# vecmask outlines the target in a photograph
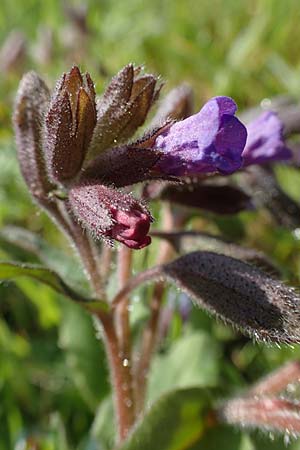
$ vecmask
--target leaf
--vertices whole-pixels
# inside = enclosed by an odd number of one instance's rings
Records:
[[[286,343],[300,342],[300,296],[294,289],[286,286],[278,280],[273,279],[258,269],[242,261],[226,256],[210,252],[193,252],[157,269],[157,274],[164,277],[173,282],[181,289],[191,296],[195,303],[227,322],[240,329],[245,333],[257,339]]]
[[[49,286],[59,293],[64,295],[88,308],[106,310],[107,307],[105,302],[99,301],[95,302],[87,299],[71,289],[60,277],[57,273],[45,267],[14,262],[0,262],[0,280],[7,280],[25,276],[32,278]]]
[[[214,387],[217,383],[219,372],[219,350],[216,341],[206,333],[200,331],[191,333],[177,340],[166,353],[154,357],[149,377],[148,398],[152,401],[157,398],[163,393],[172,389],[199,386]],[[209,347],[209,352],[206,351]]]
[[[188,450],[254,450],[253,448],[249,448],[249,444],[246,448],[243,444],[241,432],[229,426],[221,425],[216,425],[208,428],[201,438],[200,441],[188,448]]]
[[[219,185],[207,184],[186,180],[186,183],[182,184],[157,184],[157,189],[152,188],[152,182],[147,189],[146,187],[146,192],[151,198],[155,198],[159,197],[163,200],[169,201],[187,207],[203,209],[218,214],[233,214],[252,207],[251,199],[244,191],[237,187],[229,185]]]
[[[262,206],[266,208],[279,225],[292,229],[300,227],[300,205],[293,200],[282,190],[273,173],[271,168],[267,166],[254,166],[247,169],[247,177],[244,177],[243,183],[246,185],[253,195],[253,199],[258,203],[258,206]]]
[[[136,427],[125,443],[118,450],[151,450],[155,449],[164,450],[187,450],[203,435],[206,426],[205,421],[210,404],[210,400],[207,391],[200,388],[192,388],[188,389],[177,390],[163,396],[153,405],[142,421],[138,423]]]
[[[268,272],[272,275],[279,274],[279,272],[270,260],[264,253],[254,249],[243,247],[234,243],[226,241],[217,236],[211,235],[206,233],[195,231],[169,232],[154,231],[150,235],[160,238],[165,239],[171,243],[179,254],[185,254],[190,252],[199,250],[212,251],[239,259],[252,264]]]
[[[106,361],[103,345],[101,340],[97,339],[93,322],[91,317],[75,304],[65,303],[63,309],[62,320],[59,332],[59,345],[64,349],[70,379],[74,381],[78,391],[93,413],[100,402],[109,392],[109,385]]]
[[[113,401],[112,396],[107,396],[100,404],[96,412],[94,420],[92,425],[91,432],[91,436],[100,444],[100,448],[107,449],[112,449],[115,439],[116,430],[116,426],[114,418],[114,412]]]
[[[76,292],[88,292],[89,290],[87,280],[81,267],[81,263],[80,261],[68,256],[58,248],[52,246],[39,235],[21,227],[10,225],[3,227],[0,231],[0,244],[6,248],[8,243],[9,245],[8,253],[15,257],[12,246],[25,252],[27,257],[25,258],[28,262],[28,255],[32,255],[39,260],[39,262],[58,273],[64,280],[66,278]]]

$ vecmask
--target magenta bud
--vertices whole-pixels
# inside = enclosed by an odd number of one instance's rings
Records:
[[[130,248],[137,249],[143,248],[151,243],[151,237],[146,235],[149,231],[150,225],[149,215],[142,211],[136,208],[129,211],[120,211],[112,209],[112,215],[115,222],[115,225],[112,230],[112,237],[117,240],[123,243]]]
[[[148,234],[152,218],[147,208],[130,195],[104,185],[94,184],[85,184],[75,186],[70,190],[69,197],[69,204],[73,213],[82,226],[90,232],[96,239],[105,238],[117,240],[132,249],[140,249],[150,244],[151,240]]]

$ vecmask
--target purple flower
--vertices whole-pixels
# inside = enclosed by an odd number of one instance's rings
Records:
[[[253,164],[260,164],[271,161],[283,160],[291,158],[292,154],[290,150],[285,145],[283,141],[283,125],[276,113],[270,111],[266,111],[253,121],[247,126],[248,135],[245,148],[242,154],[244,167]]]
[[[219,172],[225,174],[229,174],[239,169],[242,165],[242,152],[246,143],[247,133],[246,128],[234,115],[237,109],[235,102],[230,97],[215,97],[208,101],[200,111],[200,112],[184,120],[173,124],[162,133],[158,135],[154,143],[154,147],[162,152],[163,154],[157,165],[159,171],[169,175],[182,176],[202,173]]]

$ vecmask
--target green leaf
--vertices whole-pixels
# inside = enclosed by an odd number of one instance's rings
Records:
[[[92,411],[94,412],[99,403],[109,391],[109,385],[105,354],[101,340],[97,339],[94,325],[90,316],[83,311],[75,304],[65,303],[63,309],[62,321],[59,333],[59,344],[64,350],[66,357],[66,362],[69,369],[69,376],[75,384],[80,394]]]
[[[220,355],[216,341],[206,333],[200,331],[191,333],[179,339],[174,343],[166,354],[156,356],[153,361],[149,379],[148,397],[152,401],[164,392],[177,388],[183,388],[195,386],[206,386],[212,387],[216,385],[218,381]]]
[[[0,262],[0,280],[8,280],[26,276],[41,282],[49,286],[56,291],[83,305],[88,309],[95,311],[100,309],[103,310],[107,310],[107,306],[105,302],[99,301],[87,300],[87,299],[71,289],[60,277],[57,273],[45,267],[14,262]]]
[[[205,422],[210,405],[210,400],[208,392],[200,388],[193,388],[189,389],[177,390],[163,396],[156,402],[135,429],[126,442],[121,446],[119,450],[151,450],[155,449],[164,450],[186,450],[199,440],[205,431],[206,427]]]
[[[15,254],[17,253],[25,254],[27,263],[30,258],[38,259],[38,262],[57,272],[63,279],[67,279],[70,284],[78,291],[88,291],[88,285],[87,280],[82,269],[82,265],[79,259],[77,260],[67,255],[59,249],[51,245],[40,236],[38,234],[21,227],[11,225],[7,225],[0,230],[0,241],[1,247],[5,249],[7,253],[15,259],[16,258]],[[18,255],[16,259],[20,259]]]
[[[247,442],[247,437],[243,438],[243,436],[240,431],[237,430],[232,427],[225,425],[218,425],[208,428],[198,442],[190,447],[188,447],[188,450],[254,450],[253,446]]]
[[[114,414],[113,399],[111,395],[102,401],[98,409],[97,409],[91,430],[91,435],[99,444],[101,449],[111,449],[114,444],[116,432],[116,427]]]

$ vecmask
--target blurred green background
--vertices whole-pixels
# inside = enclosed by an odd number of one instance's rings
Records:
[[[19,79],[24,71],[36,69],[52,87],[56,78],[74,63],[90,72],[100,94],[108,78],[128,62],[145,65],[146,70],[161,75],[165,92],[185,80],[194,88],[197,108],[208,98],[219,94],[233,96],[241,110],[279,94],[291,94],[298,98],[300,93],[300,0],[154,0],[147,2],[140,0],[92,0],[85,3],[69,3],[50,0],[2,0],[0,12],[0,168],[0,258],[36,262],[40,260],[55,268],[75,285],[84,283],[82,273],[70,250],[51,223],[31,202],[18,170],[11,127],[12,106]],[[91,319],[50,289],[26,279],[15,283],[0,283],[0,449],[87,450],[111,448],[114,435],[108,377],[101,341],[95,338]],[[198,386],[217,387],[222,397],[231,394],[288,360],[300,357],[300,348],[286,347],[278,348],[255,344],[235,333],[198,310],[192,309],[190,324],[184,326],[176,309],[178,293],[173,292],[175,311],[166,340],[155,360],[150,378],[149,399],[155,399],[158,394],[176,386]],[[202,228],[223,234],[245,244],[262,249],[282,267],[285,280],[300,284],[300,247],[299,234],[274,226],[264,211],[239,214],[232,218],[221,218],[198,213]],[[193,448],[207,450],[248,450],[283,449],[283,440],[272,441],[256,433],[242,434],[225,427]],[[278,175],[284,187],[298,202],[300,195],[300,177],[298,171],[281,168]],[[143,300],[134,303],[133,320],[137,330],[147,315],[147,290],[140,295]],[[39,258],[30,249],[17,246],[18,239],[25,243],[33,239],[39,250]],[[10,225],[23,227],[36,234],[18,236]],[[136,268],[141,269],[142,257],[137,257]],[[294,442],[287,448],[300,449],[300,444]]]

